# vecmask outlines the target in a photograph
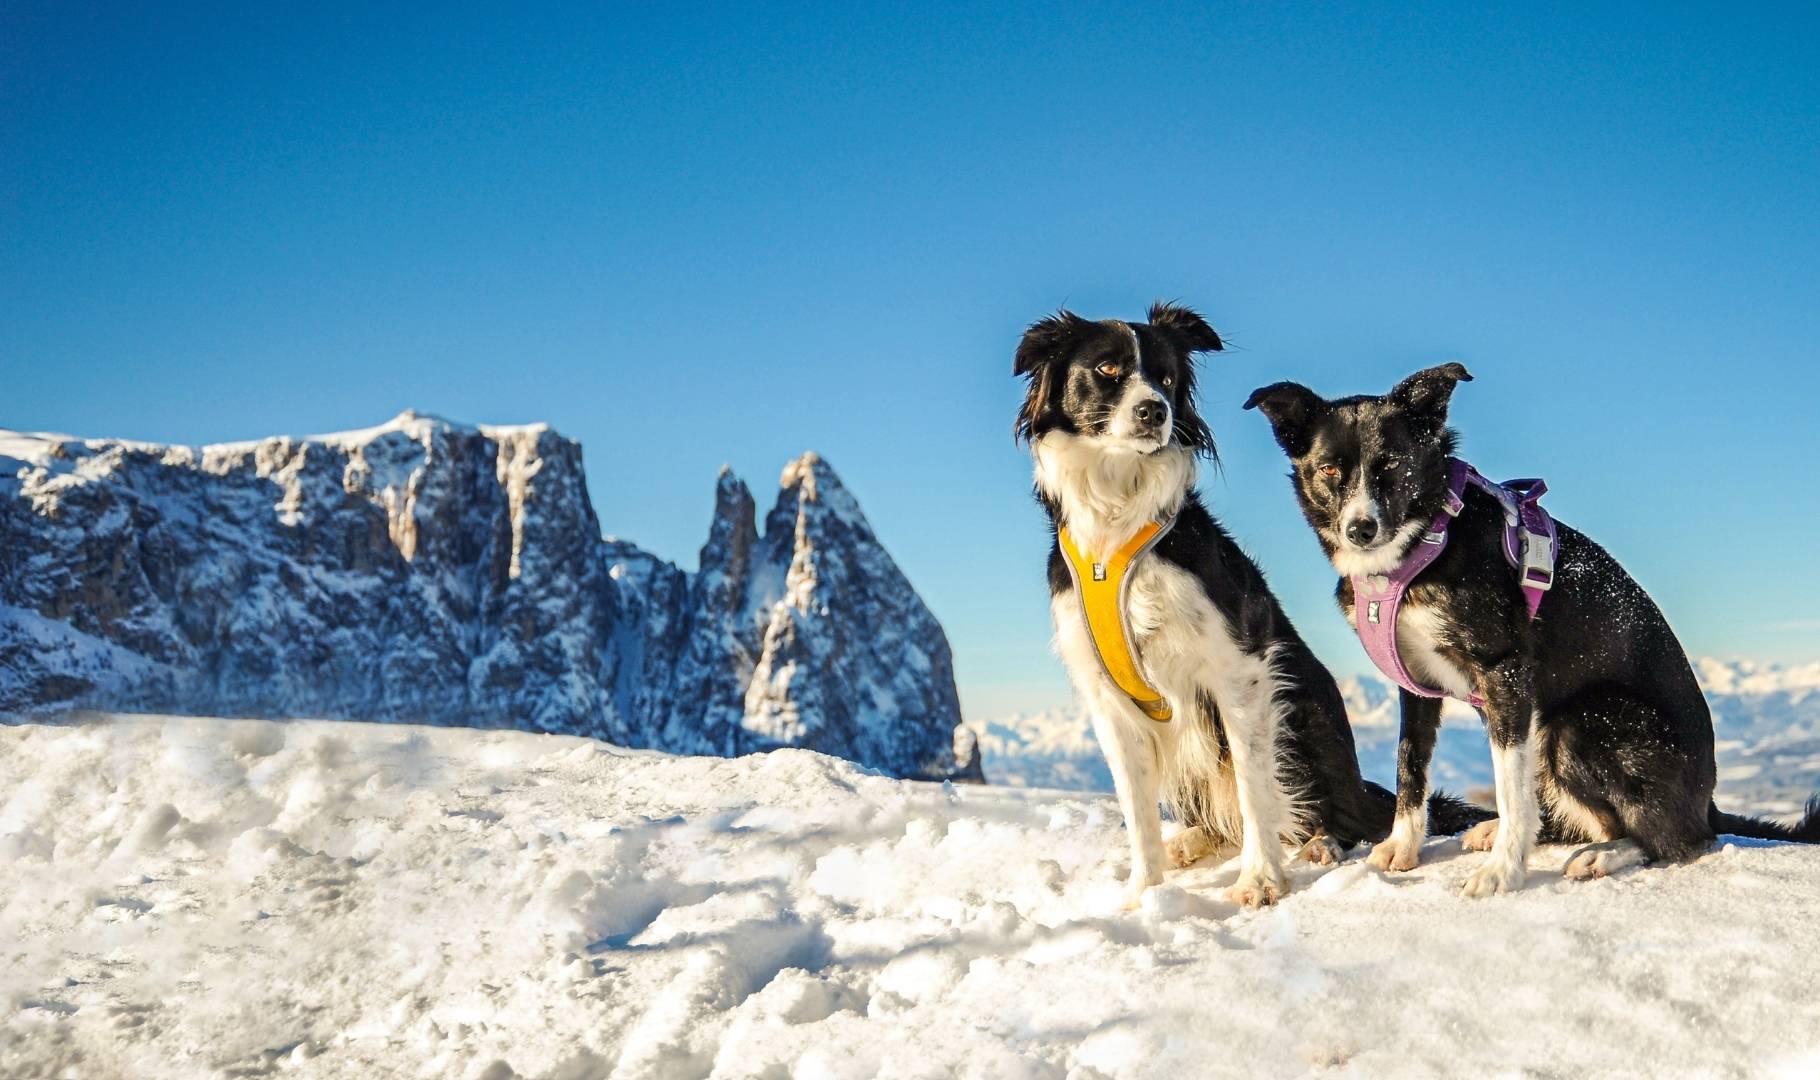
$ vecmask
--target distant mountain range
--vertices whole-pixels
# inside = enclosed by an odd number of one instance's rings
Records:
[[[506,727],[590,735],[623,745],[723,756],[788,745],[820,750],[905,777],[978,777],[971,736],[961,727],[950,649],[942,628],[891,558],[831,466],[811,452],[788,464],[761,530],[748,486],[723,470],[697,572],[687,572],[625,541],[603,537],[583,471],[581,445],[543,426],[468,426],[409,411],[370,430],[193,448],[0,430],[0,712],[16,716],[76,708],[261,717],[313,717]]]
[[[1820,786],[1820,663],[1784,666],[1704,658],[1694,664],[1713,712],[1719,772],[1719,797],[1727,810],[1774,815],[1794,813]],[[983,724],[979,740],[986,769],[995,782],[1021,786],[1111,791],[1111,779],[1085,717],[1072,709],[1010,716]],[[1394,788],[1398,723],[1396,693],[1390,683],[1376,676],[1353,676],[1340,681],[1365,776]],[[1485,736],[1476,714],[1464,705],[1449,701],[1431,772],[1436,784],[1489,803],[1492,764]]]

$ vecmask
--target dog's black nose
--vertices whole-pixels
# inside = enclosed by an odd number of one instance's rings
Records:
[[[1353,519],[1346,527],[1345,532],[1347,539],[1356,545],[1362,546],[1370,543],[1376,536],[1378,532],[1378,524],[1375,519],[1367,517]]]
[[[1162,402],[1154,400],[1147,400],[1136,405],[1134,411],[1135,418],[1140,425],[1146,427],[1156,427],[1161,425],[1165,417],[1166,409]]]

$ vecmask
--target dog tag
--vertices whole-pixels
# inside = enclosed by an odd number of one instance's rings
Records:
[[[1092,566],[1092,579],[1097,582],[1102,582],[1106,580],[1106,573],[1105,564],[1101,563],[1094,563]]]
[[[1368,621],[1374,625],[1380,622],[1380,601],[1370,601],[1368,607]]]

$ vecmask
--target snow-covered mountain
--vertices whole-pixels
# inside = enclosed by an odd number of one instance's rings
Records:
[[[1783,814],[1797,812],[1808,795],[1820,788],[1820,662],[1789,666],[1769,665],[1743,660],[1703,659],[1694,666],[1713,709],[1720,788],[1741,805],[1757,807],[1758,812]]]
[[[1086,716],[1071,709],[1057,709],[1014,715],[987,722],[977,739],[983,762],[993,762],[992,781],[1010,786],[1110,792],[1114,789],[1110,773]]]
[[[588,493],[579,444],[543,426],[467,426],[411,412],[363,431],[192,448],[0,431],[0,713],[83,708],[244,716],[309,716],[521,728],[588,735],[629,746],[722,755],[789,745],[825,751],[902,776],[977,774],[977,762],[955,758],[959,709],[947,639],[830,467],[812,452],[788,464],[761,533],[747,485],[723,471],[699,571],[689,573],[624,541],[604,538]]]
[[[1820,663],[1784,666],[1703,657],[1694,663],[1713,713],[1719,774],[1719,798],[1728,810],[1778,816],[1798,812],[1809,795],[1820,790]],[[1109,791],[1112,783],[1086,718],[1072,709],[1011,716],[987,723],[979,739],[987,772],[998,782],[1019,786]],[[1365,776],[1394,788],[1398,717],[1395,687],[1375,674],[1340,679]],[[1430,776],[1437,785],[1489,804],[1492,765],[1481,723],[1469,706],[1449,700],[1444,707],[1444,724],[1437,743]]]

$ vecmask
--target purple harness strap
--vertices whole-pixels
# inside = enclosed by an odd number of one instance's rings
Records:
[[[1505,516],[1503,551],[1507,560],[1517,571],[1530,618],[1535,619],[1544,593],[1552,586],[1559,543],[1555,522],[1537,502],[1547,489],[1542,479],[1511,480],[1501,485],[1490,482],[1463,460],[1449,458],[1450,478],[1444,507],[1398,567],[1386,575],[1352,575],[1355,628],[1368,655],[1381,672],[1409,692],[1429,699],[1450,696],[1447,692],[1420,685],[1405,667],[1397,647],[1396,626],[1404,596],[1411,583],[1446,549],[1449,526],[1464,506],[1463,492],[1469,482],[1497,498]],[[1485,700],[1475,692],[1467,700],[1474,708],[1483,708]]]

